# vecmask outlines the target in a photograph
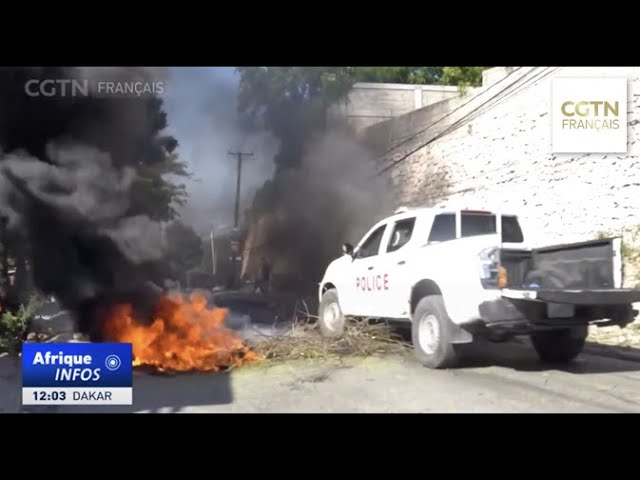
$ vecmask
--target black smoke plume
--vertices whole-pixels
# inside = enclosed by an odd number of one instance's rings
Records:
[[[84,69],[47,67],[43,68],[0,68],[0,214],[5,224],[3,248],[13,247],[24,259],[35,287],[43,293],[55,296],[61,304],[75,314],[80,330],[100,339],[99,311],[117,301],[131,302],[139,309],[141,318],[146,318],[160,290],[155,284],[164,276],[162,261],[162,237],[157,221],[172,218],[174,202],[180,200],[180,189],[164,181],[162,172],[181,173],[183,168],[170,154],[177,146],[175,139],[160,135],[167,123],[160,100],[153,96],[134,98],[98,98],[94,96],[28,96],[24,84],[31,79],[111,79],[153,81],[158,72],[136,69]]]
[[[282,169],[264,186],[255,199],[255,208],[272,212],[275,220],[266,234],[265,247],[277,258],[284,259],[301,281],[301,286],[317,285],[329,263],[341,254],[341,244],[345,242],[356,244],[374,223],[391,212],[393,199],[384,179],[375,176],[376,168],[375,160],[371,153],[345,132],[330,132],[307,144],[307,151],[297,167]]]

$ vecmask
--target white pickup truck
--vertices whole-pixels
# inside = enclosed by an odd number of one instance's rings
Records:
[[[618,325],[623,327],[632,322],[638,311],[632,309],[632,303],[640,301],[640,289],[622,289],[621,239],[615,238],[533,249],[526,248],[518,216],[477,210],[400,209],[393,215],[375,224],[354,248],[348,243],[343,245],[343,255],[329,265],[319,286],[319,326],[324,336],[339,337],[344,332],[345,316],[404,320],[412,322],[412,340],[416,356],[423,365],[432,368],[449,368],[455,365],[460,344],[473,342],[474,337],[483,335],[492,340],[505,340],[516,335],[529,335],[541,361],[558,363],[569,362],[582,351],[590,325]]]

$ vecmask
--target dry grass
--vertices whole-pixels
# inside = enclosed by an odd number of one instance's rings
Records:
[[[265,335],[259,336],[254,342],[254,350],[266,360],[277,361],[283,361],[295,359],[321,359],[339,356],[366,356],[397,353],[404,353],[411,347],[389,324],[365,319],[358,319],[348,318],[343,336],[339,338],[326,338],[321,335],[315,317],[310,315],[308,311],[297,311],[289,331],[283,334],[275,336]]]

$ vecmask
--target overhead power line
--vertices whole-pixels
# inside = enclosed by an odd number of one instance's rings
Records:
[[[481,113],[480,109],[496,99],[497,98],[518,83],[524,80],[531,72],[527,72],[527,73],[504,88],[485,101],[438,134],[427,141],[419,145],[403,155],[401,157],[377,172],[378,176],[393,168],[421,149],[460,127],[470,119],[475,117]],[[535,75],[535,78],[541,75],[544,71]]]
[[[383,157],[390,153],[401,146],[412,140],[432,127],[450,116],[462,108],[463,108],[476,98],[475,96],[470,99],[449,112],[437,120],[418,131],[412,134],[407,138],[394,145],[378,156],[379,157]],[[517,67],[516,69],[508,73],[507,75],[497,82],[489,87],[485,92],[486,92],[500,84],[509,78],[509,77],[522,68],[523,67]]]

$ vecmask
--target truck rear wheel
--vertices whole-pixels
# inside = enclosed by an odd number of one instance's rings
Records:
[[[319,308],[318,323],[322,336],[330,338],[337,338],[343,336],[345,325],[345,317],[341,309],[336,289],[330,289],[323,294]]]
[[[412,320],[412,341],[416,357],[423,366],[434,369],[449,368],[455,365],[457,358],[455,347],[451,342],[451,335],[450,320],[447,314],[442,296],[438,295],[431,295],[421,299],[415,309]]]
[[[543,362],[554,363],[568,363],[579,355],[583,350],[588,332],[587,327],[572,328],[557,330],[544,330],[531,333],[531,341],[539,357]]]

